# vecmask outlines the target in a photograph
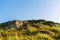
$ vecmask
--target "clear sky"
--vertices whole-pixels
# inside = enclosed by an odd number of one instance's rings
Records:
[[[14,20],[18,19],[22,20],[33,19],[40,19],[51,20],[56,22],[60,22],[60,0],[0,0],[0,22],[4,22],[10,20]]]

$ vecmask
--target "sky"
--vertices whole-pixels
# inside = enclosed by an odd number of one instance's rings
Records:
[[[60,0],[0,0],[0,22],[3,22],[11,20],[26,20],[39,19],[52,20],[50,21],[59,22],[60,24]]]

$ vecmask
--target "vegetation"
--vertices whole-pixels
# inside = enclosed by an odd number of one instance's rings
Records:
[[[7,24],[5,25],[2,24],[4,27],[1,26],[1,24],[0,24],[1,27],[0,27],[0,40],[60,40],[60,24],[59,23],[55,23],[51,21],[45,21],[45,20],[28,20],[23,22],[24,24],[21,26],[23,28],[17,29],[12,27],[11,28],[8,28],[8,26],[6,26]],[[8,22],[8,23],[10,23]],[[24,22],[25,22],[25,23]]]

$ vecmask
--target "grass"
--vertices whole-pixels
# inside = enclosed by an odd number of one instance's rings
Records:
[[[36,23],[38,24],[27,24],[25,28],[20,29],[22,30],[13,29],[15,28],[7,29],[0,29],[0,40],[60,40],[60,28],[57,24],[57,26],[52,26]]]

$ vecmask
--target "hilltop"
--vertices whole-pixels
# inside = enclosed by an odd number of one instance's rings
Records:
[[[3,22],[5,23],[0,23],[0,40],[58,40],[56,39],[60,40],[60,24],[58,23],[53,22],[53,21],[39,20],[23,20],[25,21],[19,20],[11,20],[13,21]],[[13,37],[14,37],[14,38],[13,39]]]
[[[60,25],[59,23],[56,23],[52,21],[40,20],[26,20],[24,21],[20,20],[11,20],[13,21],[9,21],[2,23],[0,23],[0,26],[3,30],[4,27],[11,28],[16,28],[16,29],[28,24],[34,25],[35,24],[41,24],[50,26],[59,25]]]

